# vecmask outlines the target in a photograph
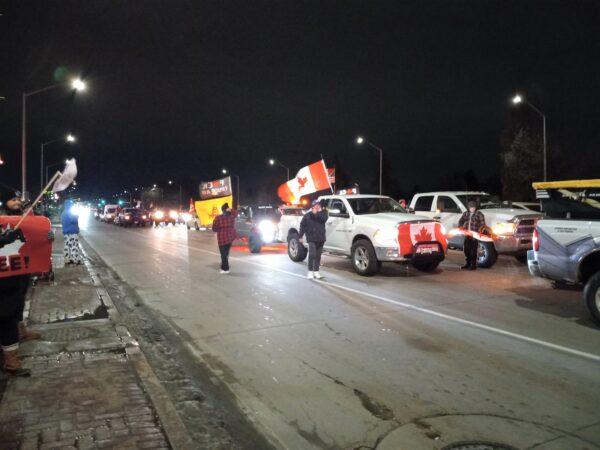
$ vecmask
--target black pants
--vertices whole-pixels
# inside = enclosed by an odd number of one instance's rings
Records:
[[[0,344],[3,348],[11,350],[15,349],[19,341],[18,327],[18,323],[23,320],[23,315],[25,299],[29,284],[29,275],[13,277],[0,280]]]
[[[475,268],[477,263],[477,257],[479,241],[475,239],[467,236],[464,242],[464,252],[466,259],[466,264],[470,267]]]
[[[319,271],[320,264],[322,251],[323,250],[324,242],[309,242],[308,245],[309,246],[308,253],[308,271]]]
[[[232,244],[230,243],[231,244],[227,244],[219,246],[219,249],[221,257],[221,270],[228,271],[229,271],[229,265],[228,261],[230,250]]]

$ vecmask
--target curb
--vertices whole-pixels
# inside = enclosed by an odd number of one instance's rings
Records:
[[[166,437],[173,450],[185,450],[194,448],[193,442],[187,430],[167,392],[160,382],[147,360],[138,343],[129,332],[126,326],[120,324],[121,316],[100,279],[94,272],[87,253],[81,245],[84,258],[84,264],[92,280],[99,298],[107,309],[110,321],[114,324],[117,334],[123,341],[127,357],[130,361],[142,385],[154,407]]]

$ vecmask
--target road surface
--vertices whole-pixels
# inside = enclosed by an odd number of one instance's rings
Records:
[[[436,273],[426,274],[394,264],[383,265],[382,273],[369,279],[355,274],[348,259],[325,256],[322,282],[305,280],[306,264],[290,262],[283,246],[271,246],[259,255],[252,255],[241,245],[232,249],[231,275],[219,275],[216,239],[211,232],[187,231],[184,226],[150,229],[125,228],[92,222],[83,233],[86,241],[123,280],[135,289],[148,306],[164,317],[181,333],[183,342],[231,389],[242,409],[278,447],[295,449],[324,448],[435,449],[461,442],[488,442],[502,448],[571,449],[600,448],[600,330],[589,323],[578,290],[553,290],[546,281],[530,277],[526,268],[511,258],[501,257],[494,269],[460,272],[461,255],[453,252]]]

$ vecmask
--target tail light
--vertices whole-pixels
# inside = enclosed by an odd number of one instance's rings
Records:
[[[537,228],[534,230],[532,238],[533,250],[537,252],[538,250],[539,252],[539,236]]]

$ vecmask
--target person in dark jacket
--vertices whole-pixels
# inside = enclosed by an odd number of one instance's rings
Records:
[[[308,279],[321,279],[322,277],[319,271],[322,251],[326,238],[326,233],[325,224],[328,219],[328,214],[322,210],[321,203],[315,200],[310,211],[303,216],[300,225],[299,235],[300,239],[306,235],[306,240],[309,246],[308,257]]]
[[[474,201],[468,201],[468,210],[460,217],[457,227],[466,229],[466,230],[480,233],[485,226],[485,219],[483,213],[477,209],[477,203]],[[466,259],[466,263],[460,269],[472,270],[476,270],[477,266],[477,257],[479,241],[471,236],[465,236],[464,244],[463,248]]]
[[[237,211],[232,211],[227,202],[221,206],[222,214],[217,216],[213,222],[212,230],[217,233],[217,238],[221,259],[221,263],[220,274],[229,274],[229,264],[228,259],[232,243],[238,237],[235,228],[235,219],[237,215]]]
[[[65,264],[83,264],[83,256],[79,242],[79,236],[78,215],[73,210],[74,204],[72,200],[66,200],[64,204],[64,208],[61,215],[62,231],[64,238],[64,260]]]

